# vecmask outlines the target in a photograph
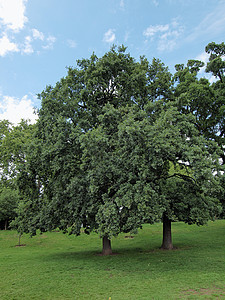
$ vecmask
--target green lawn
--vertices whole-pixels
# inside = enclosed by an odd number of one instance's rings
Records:
[[[159,250],[162,238],[162,224],[150,225],[145,225],[134,238],[125,238],[124,233],[112,241],[113,251],[117,254],[105,257],[99,255],[101,248],[101,241],[95,233],[88,236],[83,234],[78,237],[64,235],[59,232],[48,233],[32,238],[28,236],[23,236],[20,242],[27,245],[22,247],[15,246],[18,242],[17,232],[13,231],[0,231],[0,299],[41,299],[71,299],[108,300],[110,296],[112,300],[177,299],[225,299],[225,220],[219,220],[201,228],[194,225],[189,226],[182,223],[176,223],[172,224],[174,246],[178,249],[171,251],[165,251]]]

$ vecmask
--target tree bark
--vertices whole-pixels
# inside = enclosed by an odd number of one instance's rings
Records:
[[[5,230],[7,230],[7,220],[5,220]]]
[[[164,213],[163,218],[163,240],[162,244],[161,249],[165,250],[169,250],[173,249],[172,239],[171,228],[171,220],[169,220],[167,216]]]
[[[20,240],[21,242],[21,238],[22,234],[20,232],[18,237],[20,238],[18,239],[19,243],[18,246],[22,245],[21,244]]]
[[[103,245],[102,254],[105,255],[111,255],[112,253],[111,245],[111,241],[112,240],[108,239],[108,237],[104,236],[102,240],[103,240]]]

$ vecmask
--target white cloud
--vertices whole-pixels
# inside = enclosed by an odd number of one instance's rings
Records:
[[[28,35],[25,39],[24,48],[22,50],[23,53],[26,54],[31,54],[35,51],[34,50],[31,44],[32,40],[33,39],[29,36]]]
[[[28,0],[0,0],[0,23],[4,25],[9,29],[16,31],[17,31],[21,30],[24,26],[28,19],[25,15],[25,4]]]
[[[77,43],[73,40],[69,39],[68,41],[67,39],[67,44],[68,44],[70,48],[76,48],[77,47]]]
[[[25,29],[25,25],[28,19],[25,15],[26,8],[26,4],[28,0],[0,0],[0,26],[1,30],[0,43],[0,56],[4,56],[9,53],[18,52],[22,54],[29,54],[36,53],[40,52],[40,47],[47,50],[52,49],[56,39],[55,37],[51,35],[47,37],[45,37],[44,33],[40,31],[36,28],[30,29],[29,27]],[[30,35],[22,35],[26,31],[30,31]],[[38,45],[38,41],[42,41],[42,46]],[[35,48],[39,46],[39,50],[35,51]],[[23,36],[23,41],[21,41],[21,36]]]
[[[36,40],[42,40],[40,41],[46,44],[44,46],[42,43],[42,48],[46,50],[52,49],[56,39],[55,37],[50,35],[46,38],[45,39],[44,34],[36,29],[31,29],[32,35],[29,35],[25,37],[23,42],[21,43],[16,43],[11,40],[10,39],[6,33],[3,33],[3,35],[0,39],[0,56],[4,56],[11,52],[19,52],[23,54],[31,54],[35,52],[34,48],[34,44]]]
[[[32,34],[34,39],[39,39],[43,41],[44,39],[44,34],[38,30],[36,29],[32,29]]]
[[[21,45],[21,53],[26,54],[31,54],[35,52],[33,44],[35,43],[35,40],[40,40],[46,44],[41,47],[46,50],[52,49],[56,39],[54,36],[47,36],[49,37],[45,38],[44,34],[36,29],[31,29],[32,35],[28,36],[26,36],[23,45]],[[38,54],[41,51],[37,51]]]
[[[171,30],[170,30],[161,36],[160,37],[158,45],[158,50],[163,51],[167,50],[171,51],[172,50],[176,47],[177,41],[180,35],[182,30],[180,29],[173,29]]]
[[[143,33],[143,35],[147,37],[151,37],[155,35],[156,33],[160,32],[164,32],[169,30],[169,25],[167,24],[165,25],[154,25],[156,26],[150,25]]]
[[[4,33],[2,38],[0,38],[0,56],[4,56],[9,52],[17,52],[19,51],[18,46],[17,44],[9,40],[8,36]]]
[[[110,29],[104,34],[104,36],[103,41],[107,43],[112,43],[116,40],[116,36],[114,32],[116,30]]]
[[[144,30],[143,35],[147,38],[146,41],[147,43],[150,38],[150,42],[152,42],[156,39],[157,39],[156,44],[157,42],[157,49],[160,51],[171,51],[176,47],[177,43],[178,40],[183,31],[183,26],[180,25],[176,19],[173,19],[170,24],[166,24],[164,25],[160,24],[156,25],[151,25],[146,29]]]
[[[22,119],[28,120],[29,119],[32,124],[36,122],[38,116],[34,114],[34,112],[33,103],[31,99],[30,100],[26,94],[22,99],[18,99],[13,97],[7,96],[3,96],[2,98],[1,96],[2,100],[0,103],[0,120],[4,119],[8,120],[14,124],[18,124],[21,120]]]
[[[42,47],[44,49],[49,50],[47,49],[52,49],[55,42],[56,42],[56,38],[55,37],[50,35],[47,39],[46,37],[46,40],[47,44]]]

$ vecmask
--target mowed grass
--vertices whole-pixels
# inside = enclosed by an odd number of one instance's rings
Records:
[[[178,299],[225,299],[225,220],[218,220],[203,227],[191,226],[180,223],[172,223],[173,241],[176,250],[166,251],[159,250],[162,238],[162,224],[146,225],[132,239],[123,234],[112,240],[112,247],[115,255],[105,257],[100,255],[101,249],[101,241],[96,233],[89,236],[83,234],[79,237],[64,235],[59,232],[48,233],[31,238],[25,234],[20,241],[27,246],[17,247],[18,237],[16,231],[0,231],[0,299],[49,299],[53,300],[60,299],[71,299],[108,300],[111,296],[111,300]]]

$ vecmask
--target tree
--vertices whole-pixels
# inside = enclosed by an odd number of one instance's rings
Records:
[[[171,243],[168,239],[172,220],[182,220],[189,223],[203,223],[208,217],[213,217],[218,210],[218,204],[213,195],[213,183],[217,187],[216,177],[212,177],[213,170],[217,168],[216,144],[200,136],[195,124],[192,112],[185,114],[180,111],[172,93],[172,78],[164,64],[154,58],[151,65],[143,56],[138,63],[129,55],[124,47],[113,48],[101,58],[93,54],[90,58],[79,61],[76,68],[69,68],[67,76],[63,78],[53,87],[48,87],[39,96],[42,102],[34,138],[26,155],[26,162],[21,169],[18,178],[18,184],[24,200],[20,205],[21,209],[15,222],[20,230],[35,235],[38,228],[42,232],[57,228],[69,233],[79,235],[82,227],[87,234],[96,230],[103,239],[103,254],[111,254],[111,238],[122,232],[136,231],[145,222],[153,223],[161,218],[165,224],[163,248],[172,248]],[[168,192],[176,183],[188,193],[195,195],[196,200],[187,205],[188,200],[181,197],[180,193],[173,193],[174,198]],[[191,70],[196,70],[196,63],[190,63]],[[200,211],[204,207],[199,217],[194,212]],[[175,171],[171,174],[172,165]]]
[[[150,184],[157,200],[158,206],[154,205],[163,221],[163,240],[162,249],[173,249],[171,234],[171,222],[179,220],[191,224],[195,223],[199,225],[203,224],[209,219],[213,219],[220,211],[220,206],[218,201],[215,196],[215,193],[219,187],[218,177],[213,175],[214,171],[219,169],[218,152],[217,146],[213,141],[208,141],[200,135],[194,124],[194,118],[192,114],[185,115],[179,112],[173,102],[161,105],[161,111],[158,110],[157,118],[155,120],[145,116],[141,122],[142,126],[134,127],[137,122],[134,117],[132,127],[135,128],[135,134],[126,127],[124,129],[124,133],[120,135],[124,139],[124,147],[120,142],[120,150],[126,164],[135,162],[137,170],[135,173],[139,176],[135,181],[142,182],[144,186]],[[144,142],[141,143],[136,141],[131,148],[128,142],[138,135],[140,128],[143,132]],[[142,162],[136,158],[139,146],[144,155],[137,155],[142,158]],[[148,113],[152,116],[151,111],[145,111]],[[156,103],[150,106],[158,105],[160,104]],[[146,220],[149,218],[145,215]]]
[[[3,120],[1,121],[0,122],[0,148],[1,158],[0,162],[1,178],[1,183],[2,185],[4,181],[4,186],[7,182],[7,178],[5,174],[6,173],[7,173],[4,167],[5,164],[4,163],[2,158],[3,156],[2,152],[5,151],[3,143],[4,143],[4,141],[8,136],[12,128],[12,124],[8,121],[7,120]]]
[[[125,106],[137,105],[141,108],[148,99],[147,75],[148,65],[147,61],[143,58],[137,63],[126,51],[125,47],[121,46],[118,50],[114,47],[100,59],[94,54],[88,59],[79,60],[76,68],[69,67],[67,77],[61,79],[54,87],[49,86],[39,96],[42,101],[42,106],[39,112],[36,135],[27,158],[27,162],[19,178],[19,185],[27,196],[25,197],[28,209],[27,214],[38,206],[34,219],[28,222],[33,225],[28,228],[24,225],[24,230],[34,233],[38,227],[42,231],[51,230],[57,227],[70,233],[79,234],[82,225],[87,234],[96,228],[93,210],[89,214],[91,200],[86,179],[86,175],[81,166],[83,151],[81,147],[81,137],[99,125],[99,116],[108,102],[116,109]],[[37,195],[37,179],[41,186]],[[23,184],[28,181],[30,185]],[[24,215],[24,220],[28,219]]]
[[[220,45],[213,42],[206,45],[205,51],[210,55],[209,60],[206,67],[206,72],[212,73],[218,80],[212,84],[212,86],[215,96],[215,103],[214,107],[216,108],[216,114],[214,115],[215,123],[214,127],[211,131],[211,136],[218,144],[221,149],[221,154],[222,164],[225,165],[225,154],[224,150],[225,144],[225,62],[224,58],[225,52],[225,45],[223,41]],[[225,174],[221,178],[221,185],[223,189],[222,192],[218,193],[218,197],[221,202],[223,207],[223,211],[221,216],[224,217],[225,215],[225,204],[224,197],[225,189],[224,191],[225,185],[224,186],[225,178]]]
[[[176,82],[175,95],[178,98],[179,108],[183,113],[188,113],[190,112],[196,116],[196,126],[200,132],[202,134],[208,139],[212,139],[217,142],[222,151],[221,152],[221,156],[224,165],[225,159],[223,151],[224,143],[225,126],[224,122],[225,116],[225,101],[224,86],[225,82],[224,78],[225,62],[222,57],[225,55],[225,48],[224,43],[219,44],[209,43],[206,47],[206,52],[210,54],[209,61],[206,67],[206,72],[210,72],[219,79],[211,85],[207,79],[203,78],[198,79],[197,75],[200,69],[204,65],[202,62],[194,60],[189,60],[187,66],[181,65],[176,65],[176,71],[174,78]]]
[[[1,224],[3,221],[4,225],[4,229],[7,230],[9,222],[14,219],[16,215],[16,209],[18,205],[19,198],[18,191],[14,190],[11,188],[2,188],[0,192],[0,220]]]
[[[33,132],[34,125],[30,125],[27,121],[23,120],[17,125],[13,125],[6,120],[1,121],[0,128],[6,128],[2,132],[0,143],[0,163],[2,174],[2,180],[5,180],[5,183],[9,184],[13,184],[13,182],[20,170],[21,165],[25,164],[26,160],[26,150],[31,141]]]
[[[19,125],[12,125],[8,120],[4,120],[0,122],[0,168],[1,172],[0,185],[0,208],[1,206],[0,220],[5,222],[5,230],[8,226],[9,222],[15,218],[16,214],[16,209],[18,205],[19,201],[19,197],[18,190],[16,182],[18,175],[21,171],[21,167],[26,163],[26,150],[28,145],[30,144],[33,130],[33,125],[29,125],[27,121],[22,120]]]
[[[225,83],[225,74],[224,76],[225,68],[225,63],[224,59],[225,51],[225,45],[223,41],[221,44],[217,44],[214,42],[210,42],[205,48],[206,53],[210,54],[209,61],[207,64],[206,71],[206,72],[210,72],[214,74],[213,75],[219,78],[220,82],[221,83]]]
[[[219,44],[213,43],[208,44],[205,49],[208,54],[210,54],[206,68],[206,72],[212,73],[218,80],[210,84],[208,80],[204,78],[198,78],[197,73],[203,65],[203,63],[198,61],[190,60],[185,68],[183,65],[177,65],[176,68],[177,71],[174,77],[177,83],[175,91],[175,95],[178,100],[178,106],[182,113],[192,113],[195,117],[195,125],[201,134],[208,140],[214,140],[218,145],[220,149],[221,164],[224,166],[225,162],[224,146],[225,130],[225,96],[224,91],[225,77],[224,73],[225,67],[224,57],[225,53],[225,48],[224,43]],[[217,195],[224,207],[224,199],[220,190]],[[224,179],[222,175],[221,178],[221,186],[223,186]]]
[[[205,49],[208,54],[210,54],[209,61],[206,67],[206,72],[210,72],[216,77],[220,79],[211,85],[214,92],[215,101],[214,106],[216,110],[216,114],[214,114],[215,124],[211,131],[211,137],[217,142],[220,147],[222,151],[222,160],[224,165],[225,163],[224,145],[225,133],[225,94],[224,90],[225,86],[225,63],[224,59],[225,51],[225,43],[218,44],[214,43],[209,43]]]

